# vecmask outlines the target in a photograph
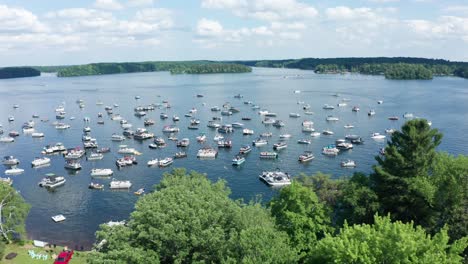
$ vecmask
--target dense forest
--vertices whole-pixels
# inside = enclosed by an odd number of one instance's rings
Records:
[[[0,79],[16,78],[40,76],[41,72],[36,69],[29,67],[7,67],[3,68],[0,68]]]
[[[147,62],[133,63],[129,62],[125,63],[96,63],[83,65],[67,66],[61,68],[57,68],[57,77],[67,77],[93,75],[112,74],[125,73],[144,72],[169,71],[174,74],[180,74],[184,73],[191,74],[220,73],[233,73],[250,72],[251,68],[244,65],[229,63],[220,63],[208,61],[190,61],[186,62]]]

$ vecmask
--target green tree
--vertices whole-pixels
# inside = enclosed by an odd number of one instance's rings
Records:
[[[30,206],[26,203],[22,197],[15,189],[8,185],[4,183],[0,183],[0,234],[6,243],[11,243],[12,240],[17,238],[25,233],[25,220],[29,212]]]
[[[96,254],[90,259],[91,263],[225,263],[290,263],[295,262],[297,254],[289,245],[289,239],[287,234],[276,229],[274,219],[269,215],[268,211],[257,204],[245,204],[231,200],[228,196],[230,192],[223,181],[212,183],[203,175],[194,172],[187,174],[183,169],[175,169],[172,173],[166,174],[154,192],[144,196],[138,201],[127,225],[126,226],[110,227],[103,226],[101,230],[97,232],[97,240],[105,242]]]
[[[330,220],[326,213],[324,206],[319,200],[317,196],[311,189],[301,185],[300,183],[294,182],[290,185],[282,189],[279,194],[270,201],[269,205],[272,215],[275,217],[277,226],[288,233],[291,239],[292,244],[298,251],[301,259],[305,260],[312,251],[317,241],[323,237],[325,233],[331,230],[330,225]]]
[[[364,224],[351,226],[345,225],[337,236],[327,234],[325,238],[318,242],[316,248],[313,252],[313,263],[360,263],[364,264],[385,263],[462,263],[461,253],[468,245],[466,237],[449,245],[449,238],[446,227],[432,237],[426,233],[422,227],[418,226],[414,227],[412,223],[403,223],[399,221],[392,223],[390,217],[382,217],[376,216],[373,225]]]
[[[442,136],[437,129],[431,129],[426,120],[422,119],[416,119],[407,122],[403,125],[401,133],[398,131],[393,134],[391,140],[386,148],[386,153],[384,157],[377,156],[376,158],[378,165],[373,167],[375,172],[371,175],[371,186],[378,196],[381,207],[384,213],[390,213],[392,219],[408,222],[412,221],[425,227],[430,227],[434,225],[434,216],[433,203],[437,188],[429,175],[430,168],[436,154],[435,148],[440,144]]]

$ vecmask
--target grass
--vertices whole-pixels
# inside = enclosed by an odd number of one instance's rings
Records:
[[[55,252],[47,253],[49,256],[48,260],[39,260],[33,259],[28,255],[28,250],[34,250],[38,254],[46,254],[46,250],[50,250],[48,247],[44,248],[33,247],[32,242],[28,242],[23,246],[16,244],[12,244],[6,245],[5,256],[12,252],[19,254],[13,259],[7,260],[3,258],[0,262],[7,264],[50,264],[54,261],[51,256],[55,253],[56,255],[64,249],[58,246],[54,249],[50,248]],[[86,258],[89,252],[81,252],[75,251],[70,264],[86,264]]]

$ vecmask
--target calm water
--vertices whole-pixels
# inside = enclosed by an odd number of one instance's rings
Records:
[[[127,219],[137,199],[133,192],[142,186],[148,190],[160,181],[163,173],[172,169],[148,168],[145,163],[150,159],[173,156],[177,149],[174,142],[168,141],[167,148],[155,150],[148,149],[149,140],[142,142],[127,140],[121,143],[110,141],[112,133],[123,131],[118,123],[105,114],[104,106],[116,103],[121,106],[113,111],[120,114],[136,127],[143,127],[143,120],[134,116],[133,107],[169,100],[172,109],[151,111],[147,115],[158,123],[148,129],[157,135],[162,135],[162,126],[173,123],[171,118],[163,121],[158,118],[162,110],[170,116],[177,114],[182,119],[177,125],[182,129],[177,138],[189,137],[192,143],[187,150],[189,157],[175,161],[172,167],[181,167],[206,173],[210,179],[225,179],[232,190],[232,197],[248,199],[261,194],[266,201],[276,192],[258,180],[258,175],[264,170],[281,169],[295,175],[301,172],[312,174],[319,171],[338,177],[350,175],[355,171],[369,172],[380,147],[384,146],[384,142],[376,142],[369,138],[372,132],[384,133],[385,128],[399,128],[403,122],[402,114],[406,112],[431,120],[445,135],[440,149],[453,154],[466,154],[468,146],[466,134],[468,130],[468,81],[460,78],[436,78],[431,81],[389,81],[381,77],[354,75],[316,75],[309,71],[274,69],[254,69],[253,73],[243,74],[190,75],[171,75],[167,73],[144,73],[72,78],[59,78],[49,75],[40,77],[0,81],[0,121],[6,134],[11,130],[21,131],[22,123],[31,119],[33,112],[51,120],[47,124],[36,119],[36,130],[47,135],[42,139],[34,139],[26,135],[20,135],[13,144],[0,143],[0,155],[14,155],[20,159],[24,174],[13,176],[15,186],[32,206],[27,222],[28,233],[31,238],[57,243],[90,246],[94,241],[94,232],[102,222]],[[214,146],[213,138],[216,132],[206,127],[206,122],[219,113],[209,111],[212,106],[222,106],[226,101],[242,111],[230,117],[223,117],[223,123],[241,122],[257,134],[269,131],[274,135],[267,146],[253,150],[240,168],[231,166],[231,160],[242,144],[250,144],[256,136],[243,136],[239,130],[230,136],[234,143],[233,150],[220,149],[217,160],[198,160],[195,155],[200,146],[194,138],[202,131],[209,137],[208,143]],[[91,135],[97,139],[100,147],[110,146],[113,151],[100,161],[88,162],[82,159],[83,169],[74,175],[64,169],[64,159],[58,155],[52,157],[52,166],[39,169],[31,168],[30,163],[48,143],[62,142],[67,148],[82,146],[81,138],[85,115],[90,117]],[[130,180],[134,184],[130,191],[96,191],[86,188],[92,180],[89,173],[92,168],[113,168],[115,179]],[[321,155],[321,148],[348,133],[357,134],[363,137],[365,144],[332,158]],[[118,170],[114,162],[119,155],[116,151],[119,144],[128,144],[144,154],[138,157],[139,165]],[[313,120],[317,131],[330,128],[336,135],[313,138],[311,145],[298,145],[296,140],[310,137],[301,132],[301,122],[306,119]],[[262,118],[243,101],[250,101],[278,114],[278,118],[285,122],[286,126],[280,129],[261,124]],[[292,134],[288,148],[281,151],[278,160],[259,160],[259,150],[269,150],[283,132]],[[66,185],[51,193],[36,186],[46,173],[66,175]],[[63,102],[68,116],[64,121],[72,126],[69,130],[58,131],[51,124],[55,119],[54,109]],[[200,130],[187,130],[190,118],[183,117],[193,106],[199,110],[195,117],[201,120]],[[290,118],[289,112],[304,112],[298,101],[309,103],[315,115]],[[298,164],[297,157],[305,150],[312,150],[317,158],[308,164]],[[325,103],[335,105],[343,98],[349,98],[348,106],[330,111],[321,109]],[[349,158],[355,160],[359,167],[353,170],[340,168],[340,161]],[[49,217],[60,213],[68,217],[65,222],[56,224]],[[98,111],[104,113],[105,126],[96,124]],[[332,123],[324,121],[329,113],[339,117],[340,121]],[[78,99],[84,99],[86,106],[83,110],[74,102]],[[343,127],[347,123],[353,123],[357,128],[347,131]],[[374,117],[367,117],[367,111],[373,107],[377,113]],[[400,115],[400,121],[388,121],[387,116]],[[352,105],[361,106],[361,112],[351,112]],[[7,115],[14,115],[17,120],[8,124]],[[240,121],[243,116],[253,117],[251,121]],[[238,93],[245,95],[241,100],[233,97]],[[93,181],[108,184],[108,178]],[[195,94],[204,94],[205,98],[197,98]],[[384,100],[383,105],[377,105],[377,100]],[[13,104],[19,104],[21,108],[13,109]],[[100,99],[105,105],[95,105]],[[141,100],[133,99],[140,94]],[[302,90],[296,95],[293,90]],[[67,120],[74,115],[76,120]],[[333,97],[338,92],[341,97]]]

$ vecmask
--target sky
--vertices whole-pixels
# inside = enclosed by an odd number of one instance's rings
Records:
[[[278,59],[313,57],[317,58],[394,56],[437,58],[468,62],[468,0],[261,0],[0,0],[0,66],[35,65],[58,65],[108,62],[163,60],[195,60],[199,59],[224,60]]]

